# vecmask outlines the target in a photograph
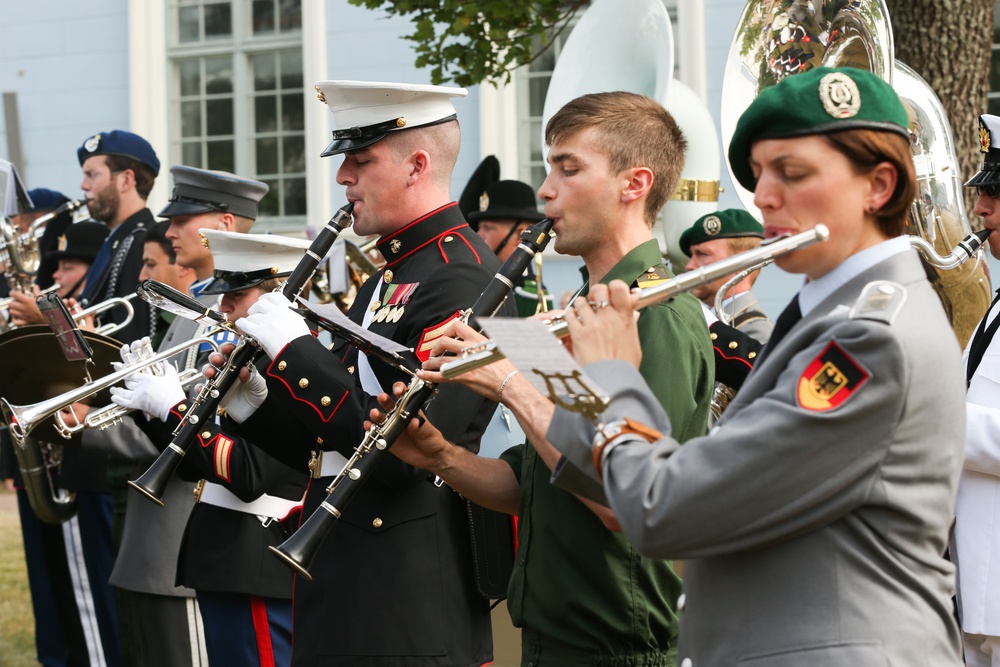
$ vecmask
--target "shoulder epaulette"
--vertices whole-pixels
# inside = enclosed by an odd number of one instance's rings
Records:
[[[849,319],[865,319],[879,321],[891,324],[899,312],[906,299],[906,290],[903,285],[889,281],[872,281],[866,285],[851,309],[849,315]]]
[[[636,279],[634,286],[645,289],[656,285],[668,280],[672,277],[666,267],[662,265],[657,265],[648,268],[645,272]]]

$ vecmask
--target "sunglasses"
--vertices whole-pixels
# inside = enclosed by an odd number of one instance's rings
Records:
[[[985,194],[992,199],[996,199],[1000,198],[1000,183],[983,186],[976,186],[977,195]]]

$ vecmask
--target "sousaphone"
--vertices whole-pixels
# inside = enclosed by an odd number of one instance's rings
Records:
[[[884,0],[750,0],[746,5],[730,47],[723,84],[722,133],[726,153],[739,117],[760,92],[785,78],[820,66],[851,67],[868,70],[892,85],[910,113],[911,144],[918,178],[918,194],[908,218],[907,232],[930,243],[939,254],[946,254],[972,231],[961,194],[961,180],[949,123],[935,92],[908,67],[893,60],[893,34]],[[990,302],[989,280],[982,257],[975,257],[955,269],[927,268],[934,273],[934,285],[949,316],[959,342],[964,345]],[[733,180],[735,189],[746,209],[760,219],[752,194]]]

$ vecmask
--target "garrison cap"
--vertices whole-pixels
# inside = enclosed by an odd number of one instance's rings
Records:
[[[36,188],[27,192],[32,202],[32,207],[26,210],[25,212],[53,211],[63,204],[71,201],[66,196],[59,192],[50,189],[40,188]]]
[[[333,140],[320,155],[326,157],[369,146],[384,138],[389,132],[436,124],[455,119],[457,115],[450,97],[466,97],[468,91],[463,88],[414,84],[337,80],[316,82],[315,87],[319,100],[328,104],[333,114],[337,129],[333,132]]]
[[[155,176],[159,174],[160,162],[148,141],[136,134],[121,130],[115,130],[107,132],[99,133],[87,138],[77,152],[81,167],[89,157],[97,155],[116,155],[134,159],[150,168]]]
[[[219,294],[243,290],[255,286],[268,279],[289,276],[312,243],[307,240],[269,234],[251,234],[205,229],[199,231],[214,260],[214,277],[203,290],[201,294]]]
[[[716,239],[725,238],[754,237],[764,239],[763,226],[744,209],[725,209],[701,217],[689,228],[682,233],[679,239],[679,245],[684,254],[691,256],[690,246]]]
[[[177,165],[170,168],[174,181],[174,188],[168,204],[158,215],[167,218],[178,216],[194,215],[211,211],[228,212],[238,216],[256,220],[258,213],[258,203],[269,190],[268,184],[258,181],[239,177],[227,172],[207,170]]]
[[[980,166],[978,172],[964,185],[968,187],[983,187],[1000,183],[1000,117],[994,115],[984,114],[979,117],[979,133],[980,149],[983,154],[983,162]]]
[[[481,220],[506,220],[538,222],[546,217],[538,211],[534,191],[529,184],[514,180],[500,180],[486,186],[479,199],[479,210],[467,214],[467,220],[475,230]]]
[[[765,139],[790,138],[849,130],[866,129],[897,133],[910,142],[909,121],[906,110],[891,86],[872,73],[860,69],[820,67],[804,73],[788,76],[760,93],[740,117],[729,147],[728,155],[733,174],[742,186],[753,191],[757,183],[749,163],[752,143]]]
[[[57,250],[46,253],[46,258],[54,260],[73,259],[81,260],[89,264],[93,263],[106,237],[110,232],[109,228],[103,223],[85,221],[69,225],[63,235],[59,237]]]

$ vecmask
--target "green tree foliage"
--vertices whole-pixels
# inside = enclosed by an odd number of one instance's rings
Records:
[[[566,27],[568,20],[577,9],[589,4],[589,0],[536,0],[529,2],[514,0],[478,0],[466,2],[458,0],[348,0],[351,4],[373,10],[383,10],[387,15],[407,18],[414,26],[413,32],[404,37],[415,44],[417,67],[430,69],[431,79],[435,84],[451,81],[463,87],[485,82],[496,84],[509,81],[513,69],[531,62],[553,43],[555,37]],[[532,46],[540,42],[543,48],[536,50]]]

